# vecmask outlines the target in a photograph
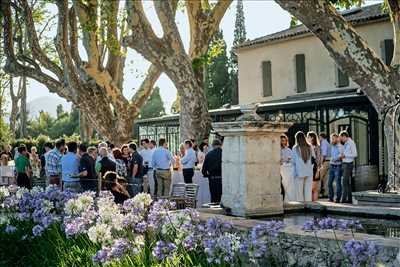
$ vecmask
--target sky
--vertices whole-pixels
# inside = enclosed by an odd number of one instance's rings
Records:
[[[290,23],[290,15],[272,0],[243,0],[247,39],[252,39],[282,30],[288,28]],[[132,49],[128,49],[127,60],[124,76],[124,95],[129,99],[140,85],[150,64],[141,56]],[[235,0],[226,13],[220,25],[229,51],[233,42],[233,35],[235,22],[236,4]],[[168,77],[163,73],[155,85],[160,88],[160,92],[166,108],[168,114],[171,106],[176,97],[176,89]],[[28,102],[41,97],[52,95],[58,97],[57,95],[50,93],[46,87],[32,80],[31,79],[27,92],[27,98]],[[182,40],[186,48],[188,48],[189,40],[189,30],[187,16],[183,11],[178,11],[176,18],[177,24],[179,28]],[[153,6],[152,1],[144,1],[145,10],[149,20],[152,24],[153,28],[157,35],[161,36],[162,30]],[[381,2],[380,0],[366,1],[366,4],[371,4]],[[81,54],[85,54],[84,50],[80,48]]]

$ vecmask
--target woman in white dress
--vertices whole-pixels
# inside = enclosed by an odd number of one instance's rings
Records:
[[[288,146],[288,137],[285,135],[281,135],[280,139],[281,141],[281,153],[280,168],[280,172],[282,179],[282,183],[284,190],[284,202],[294,201],[295,199],[294,185],[293,176],[292,153],[292,151]]]
[[[199,151],[200,150],[197,155],[198,163],[197,165],[200,170],[201,170],[203,163],[205,159],[205,157],[208,152],[208,144],[206,143],[201,143],[199,147]]]
[[[300,131],[296,133],[295,138],[296,143],[292,150],[293,176],[294,176],[296,201],[307,202],[312,200],[312,192],[313,170],[312,157],[316,157],[313,150],[306,140],[306,138],[303,132]]]

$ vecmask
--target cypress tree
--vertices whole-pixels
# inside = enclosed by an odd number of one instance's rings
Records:
[[[237,56],[234,50],[235,46],[239,45],[245,41],[246,37],[245,20],[243,8],[243,0],[239,0],[237,1],[234,37],[233,46],[230,53],[230,82],[231,100],[231,104],[238,104],[238,65]]]

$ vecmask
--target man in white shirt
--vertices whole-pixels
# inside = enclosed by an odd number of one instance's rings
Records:
[[[355,158],[358,156],[357,151],[356,145],[347,132],[348,131],[342,131],[340,134],[340,139],[343,145],[343,153],[340,159],[342,160],[343,180],[343,188],[342,203],[352,203],[352,190],[351,181]]]

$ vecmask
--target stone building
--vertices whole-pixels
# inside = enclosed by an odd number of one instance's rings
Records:
[[[322,132],[329,134],[343,130],[347,130],[358,145],[359,156],[356,161],[356,190],[370,189],[375,188],[378,182],[378,175],[385,175],[385,151],[380,117],[360,88],[339,69],[318,38],[312,35],[305,26],[300,25],[246,42],[237,47],[237,51],[239,67],[239,104],[260,103],[258,113],[267,120],[280,120],[294,123],[288,132],[291,145],[294,141],[294,133],[300,130]],[[393,52],[393,30],[389,17],[380,4],[343,11],[343,16],[350,22],[379,56],[389,65]],[[136,125],[138,138],[148,137],[156,139],[162,136],[168,139],[173,149],[176,149],[179,142],[179,128],[178,115],[170,115],[159,118],[138,121]],[[240,115],[239,105],[210,111],[213,121],[228,121],[233,120]]]

